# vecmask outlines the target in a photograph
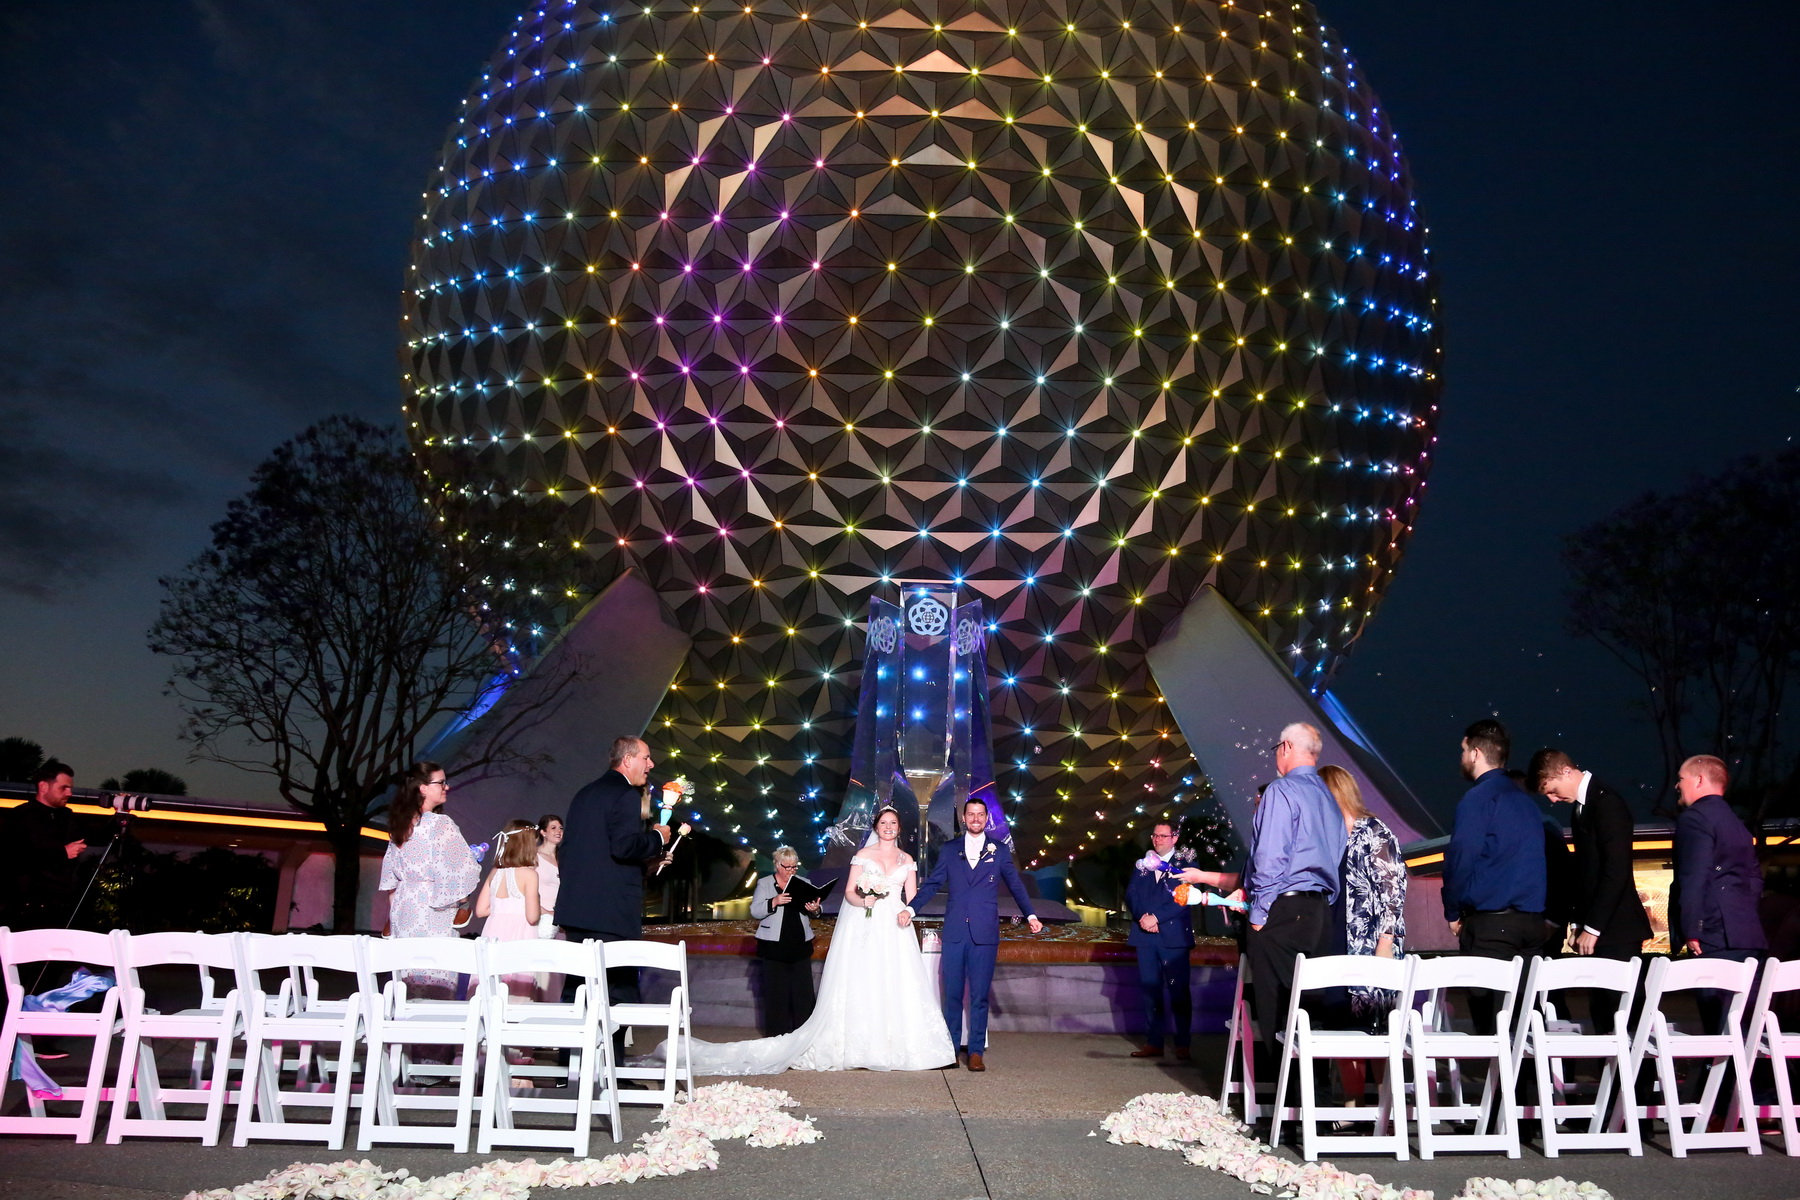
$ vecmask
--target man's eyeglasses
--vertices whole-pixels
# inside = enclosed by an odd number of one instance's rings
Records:
[[[1291,746],[1288,740],[1283,740],[1276,743],[1269,748],[1269,753],[1278,753],[1282,748]]]

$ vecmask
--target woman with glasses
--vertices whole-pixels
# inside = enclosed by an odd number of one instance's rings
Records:
[[[456,937],[455,912],[480,881],[479,865],[454,821],[440,811],[447,800],[448,788],[444,769],[434,762],[419,762],[410,770],[395,801],[390,805],[390,844],[384,856],[379,889],[390,893],[390,937]],[[452,996],[458,980],[444,972],[412,972],[406,978],[410,989],[419,994]]]

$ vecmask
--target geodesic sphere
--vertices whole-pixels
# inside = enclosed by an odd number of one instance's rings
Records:
[[[987,600],[997,781],[1027,863],[1077,853],[1194,797],[1194,768],[1143,655],[1203,584],[1219,587],[1311,688],[1322,688],[1382,596],[1415,518],[1436,426],[1441,345],[1426,237],[1394,131],[1345,51],[1309,5],[1110,0],[583,3],[525,15],[466,101],[425,195],[405,307],[411,418],[427,471],[461,459],[558,508],[569,544],[601,578],[640,569],[695,644],[651,731],[664,766],[696,776],[708,827],[733,839],[807,846],[842,796],[867,597],[904,580],[948,581]]]

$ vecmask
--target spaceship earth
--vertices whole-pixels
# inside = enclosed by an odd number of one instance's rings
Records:
[[[1028,866],[1070,859],[1194,802],[1203,781],[1143,656],[1202,586],[1212,584],[1250,620],[1308,689],[1323,690],[1385,593],[1415,522],[1435,444],[1442,356],[1435,276],[1401,143],[1352,58],[1311,5],[1164,0],[573,1],[522,14],[463,103],[424,194],[402,309],[408,421],[424,473],[441,488],[478,473],[553,511],[567,546],[570,606],[625,570],[640,571],[694,644],[649,730],[663,766],[694,778],[704,827],[734,842],[815,850],[844,793],[867,600],[915,580],[946,583],[986,604],[996,789]]]

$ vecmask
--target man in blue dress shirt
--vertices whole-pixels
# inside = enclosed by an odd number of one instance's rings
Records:
[[[1459,802],[1445,858],[1442,894],[1446,919],[1463,953],[1502,959],[1535,953],[1544,941],[1547,880],[1542,818],[1537,806],[1504,769],[1510,750],[1510,736],[1499,720],[1485,719],[1468,726],[1462,741],[1461,770],[1474,783]],[[1478,1029],[1491,1032],[1494,1018],[1491,992],[1474,991],[1469,1004]]]
[[[1337,897],[1347,833],[1338,805],[1315,768],[1323,744],[1317,727],[1297,722],[1284,728],[1273,752],[1278,778],[1267,785],[1254,817],[1248,883],[1250,931],[1245,948],[1254,986],[1254,1008],[1269,1063],[1278,1063],[1276,1036],[1285,1029],[1297,954],[1315,956],[1331,952],[1330,907]]]

